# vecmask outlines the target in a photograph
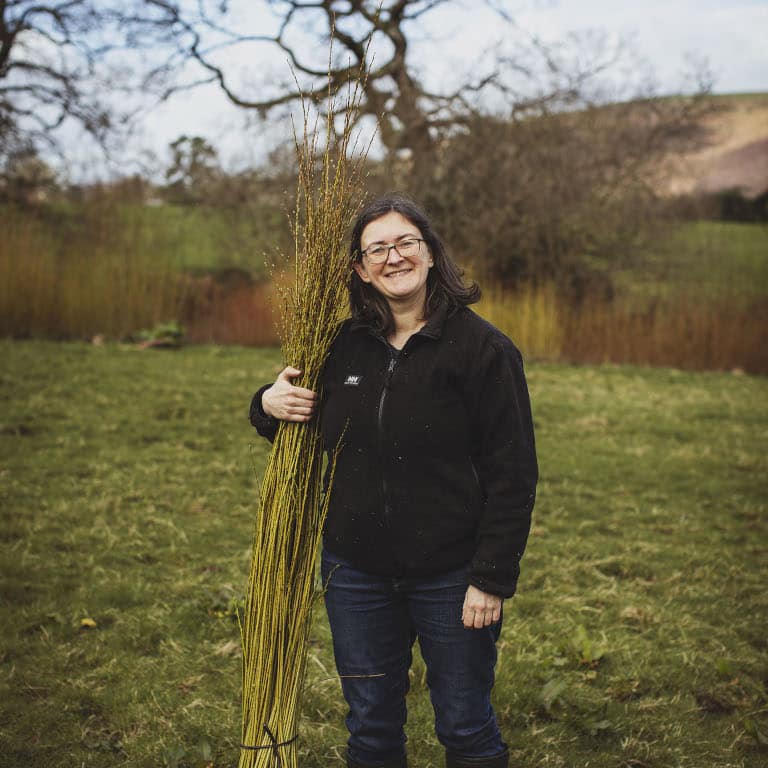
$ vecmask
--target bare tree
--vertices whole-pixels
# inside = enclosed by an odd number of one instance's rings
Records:
[[[365,69],[360,116],[377,120],[379,138],[390,159],[408,159],[396,165],[410,169],[408,184],[418,194],[419,179],[430,180],[438,148],[444,139],[470,127],[479,115],[494,109],[520,117],[558,109],[572,109],[588,103],[589,82],[613,65],[620,50],[598,41],[578,46],[580,55],[567,58],[559,47],[528,39],[515,27],[508,0],[483,0],[513,43],[480,53],[473,72],[446,79],[452,83],[444,88],[428,87],[412,41],[418,35],[424,36],[424,17],[450,5],[462,5],[455,0],[263,0],[261,7],[272,11],[273,29],[247,28],[242,15],[244,4],[219,0],[199,0],[195,5],[179,0],[144,0],[141,14],[130,22],[148,27],[151,36],[163,35],[169,48],[147,77],[147,86],[153,86],[156,77],[163,83],[161,98],[168,98],[179,91],[212,84],[218,86],[231,103],[261,116],[268,116],[310,94],[320,106],[328,94],[334,96]],[[295,76],[245,80],[227,57],[242,46],[259,46],[278,53],[291,64]]]
[[[165,98],[180,90],[212,83],[218,85],[232,104],[265,116],[308,95],[320,103],[329,95],[334,96],[367,69],[360,113],[378,120],[380,141],[391,156],[406,149],[418,164],[428,166],[439,138],[474,115],[477,94],[500,85],[499,71],[492,66],[449,91],[439,92],[426,88],[412,55],[411,36],[425,15],[456,0],[265,0],[275,17],[275,30],[266,33],[236,26],[233,3],[200,0],[194,9],[177,0],[146,0],[143,23],[166,31],[173,47],[164,61],[154,68],[147,82],[159,75],[166,83],[176,75],[176,81],[165,89]],[[281,53],[295,72],[295,81],[281,77],[277,83],[242,83],[222,60],[227,51],[242,45],[263,45]],[[190,74],[189,63],[197,65],[197,71]],[[328,52],[331,43],[334,54],[330,62]]]
[[[61,150],[62,131],[69,125],[79,125],[100,145],[105,146],[109,137],[148,105],[141,88],[155,48],[169,45],[168,29],[147,24],[145,0],[0,0],[0,159],[4,164],[12,154]]]
[[[111,124],[109,112],[98,93],[91,87],[97,59],[105,47],[100,32],[104,23],[104,11],[90,0],[56,0],[45,2],[30,0],[0,0],[0,148],[23,142],[29,145],[52,144],[56,130],[69,118],[77,120],[95,137],[102,139]]]
[[[259,29],[243,29],[236,19],[247,5],[217,0],[0,0],[0,149],[53,146],[64,123],[76,121],[101,143],[123,121],[136,81],[128,76],[132,67],[142,79],[144,100],[153,94],[161,100],[179,92],[215,82],[233,104],[263,116],[310,93],[319,101],[330,91],[332,96],[358,75],[364,65],[371,69],[364,85],[363,113],[380,121],[380,139],[390,153],[406,148],[420,158],[429,156],[439,132],[452,125],[466,112],[464,94],[483,87],[481,82],[467,84],[452,94],[429,93],[417,76],[410,58],[408,26],[417,24],[423,15],[452,0],[357,0],[265,0],[259,5],[274,14],[274,29],[265,34]],[[264,44],[288,59],[297,79],[281,78],[269,94],[265,82],[243,86],[221,61],[231,49],[246,44]],[[372,65],[368,47],[372,39],[382,60]],[[121,86],[126,97],[119,106],[113,95]],[[328,51],[332,39],[335,55],[329,66]]]
[[[598,285],[610,291],[612,272],[629,265],[668,222],[667,204],[659,194],[659,177],[665,158],[681,146],[693,146],[700,138],[702,117],[711,109],[709,100],[701,95],[663,99],[642,99],[572,110],[547,112],[523,118],[478,116],[468,131],[442,144],[438,160],[440,175],[423,196],[460,259],[474,262],[475,266],[507,284],[550,281],[578,296]]]
[[[460,93],[447,96],[428,93],[416,75],[409,59],[408,25],[416,23],[426,13],[450,0],[399,0],[380,3],[369,0],[317,0],[264,0],[275,17],[275,31],[263,34],[258,30],[236,28],[231,3],[200,1],[194,9],[176,0],[146,0],[142,15],[134,21],[167,33],[170,48],[164,60],[155,66],[146,81],[151,87],[160,77],[163,97],[205,84],[216,84],[233,104],[264,117],[309,95],[320,105],[328,95],[334,96],[368,67],[361,113],[379,121],[379,136],[384,147],[392,154],[408,148],[419,158],[428,157],[435,142],[435,132],[449,124],[444,107],[459,100]],[[288,60],[296,78],[292,81],[287,67],[277,83],[253,82],[243,85],[221,60],[234,47],[255,44],[266,46]],[[368,50],[372,38],[384,60],[372,63]],[[329,62],[329,43],[333,41],[334,59]],[[455,109],[450,121],[456,121]]]
[[[416,32],[423,34],[423,17],[458,0],[262,0],[256,3],[207,0],[0,0],[0,140],[22,135],[35,143],[52,142],[61,124],[73,118],[102,141],[121,119],[116,115],[130,99],[131,89],[141,76],[145,109],[152,93],[159,99],[214,83],[233,104],[264,117],[310,93],[321,105],[328,92],[333,96],[366,69],[360,114],[377,120],[380,140],[390,157],[411,156],[415,178],[428,174],[434,163],[435,150],[444,137],[466,126],[487,109],[491,97],[506,108],[512,103],[519,114],[535,112],[542,105],[571,105],[582,95],[586,81],[611,64],[611,55],[594,46],[588,58],[571,59],[565,67],[555,51],[535,41],[526,49],[484,57],[473,72],[442,90],[427,87],[411,42]],[[285,77],[244,80],[228,57],[235,50],[249,45],[262,46],[288,60],[296,76],[293,81],[285,67]],[[515,31],[506,0],[482,0],[512,35]],[[249,28],[259,9],[271,12],[271,28]],[[126,97],[118,110],[115,99],[104,98],[118,89],[118,69]],[[133,66],[137,78],[126,77]],[[109,71],[105,61],[115,62]]]

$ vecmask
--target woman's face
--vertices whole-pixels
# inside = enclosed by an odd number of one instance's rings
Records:
[[[422,307],[426,300],[426,286],[428,273],[434,262],[426,243],[421,242],[417,255],[405,258],[394,248],[390,248],[386,261],[380,264],[371,264],[368,256],[363,256],[362,260],[354,263],[354,268],[361,280],[369,284],[391,303],[415,303]],[[392,211],[370,222],[363,230],[361,237],[361,252],[375,244],[393,245],[406,238],[421,238],[422,234],[412,222],[399,213]]]

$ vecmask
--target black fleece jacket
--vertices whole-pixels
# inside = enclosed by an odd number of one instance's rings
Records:
[[[324,535],[324,546],[362,570],[395,577],[437,574],[470,563],[469,582],[484,591],[507,598],[514,594],[530,526],[538,474],[531,411],[521,355],[510,339],[466,307],[447,317],[445,311],[436,313],[399,353],[366,326],[346,320],[335,341],[323,372],[320,412],[325,450],[332,451],[341,438]],[[279,422],[266,416],[260,406],[265,386],[253,397],[249,418],[260,434],[272,440]]]

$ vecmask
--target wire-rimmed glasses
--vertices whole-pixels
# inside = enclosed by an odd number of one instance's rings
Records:
[[[419,254],[421,243],[425,241],[421,238],[411,237],[407,237],[390,244],[378,243],[373,244],[366,249],[361,251],[361,255],[367,258],[370,263],[376,265],[381,264],[387,261],[391,250],[395,249],[402,258],[413,258]]]

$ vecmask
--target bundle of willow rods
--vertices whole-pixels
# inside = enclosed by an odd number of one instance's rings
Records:
[[[322,447],[318,417],[307,423],[280,423],[262,482],[244,616],[241,627],[243,650],[242,738],[239,768],[297,768],[299,710],[314,599],[314,565],[326,509],[322,493]],[[283,294],[281,336],[284,361],[303,371],[297,384],[317,391],[322,367],[333,339],[347,311],[347,283],[350,267],[345,245],[347,229],[360,204],[365,151],[350,161],[352,118],[359,99],[359,80],[344,107],[342,135],[334,136],[334,111],[330,96],[322,158],[317,158],[317,130],[310,131],[305,106],[303,140],[296,140],[299,173],[297,202],[293,223],[295,243],[295,284]]]

